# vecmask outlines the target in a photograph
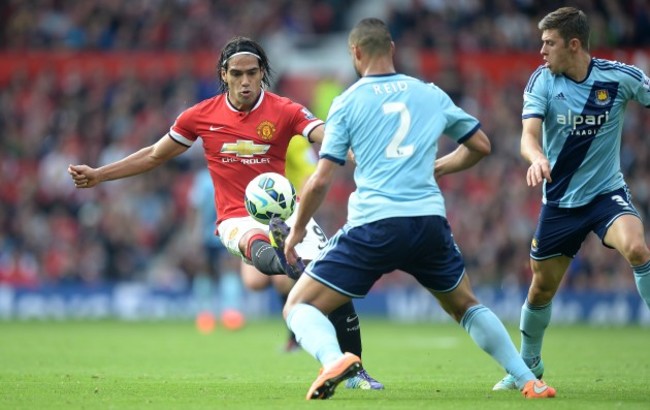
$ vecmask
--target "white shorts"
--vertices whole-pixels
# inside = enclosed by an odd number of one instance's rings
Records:
[[[268,225],[258,222],[251,217],[242,217],[238,218],[232,218],[222,221],[218,226],[219,237],[229,252],[240,257],[247,263],[252,263],[241,252],[239,248],[239,243],[244,234],[253,229],[261,229],[268,233]],[[310,261],[316,258],[316,257],[325,246],[327,238],[324,232],[312,217],[307,225],[307,234],[303,241],[296,246],[296,251],[301,258],[306,261]],[[297,214],[297,209],[286,222],[290,228],[294,224]]]

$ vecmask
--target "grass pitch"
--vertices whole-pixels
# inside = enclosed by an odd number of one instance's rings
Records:
[[[544,354],[547,382],[558,389],[558,397],[551,400],[527,401],[517,392],[491,392],[491,386],[504,375],[497,365],[477,347],[459,326],[452,324],[400,324],[362,318],[365,366],[373,376],[385,383],[385,391],[355,391],[339,386],[334,397],[328,401],[306,402],[304,397],[319,368],[319,364],[304,352],[289,354],[281,352],[287,335],[283,322],[279,319],[249,323],[243,330],[232,332],[219,327],[208,335],[197,332],[192,322],[0,322],[0,409],[292,409],[296,408],[377,409],[518,409],[522,408],[583,409],[650,409],[650,329],[641,327],[583,327],[551,326],[547,333]],[[510,328],[515,344],[519,345],[518,331]]]

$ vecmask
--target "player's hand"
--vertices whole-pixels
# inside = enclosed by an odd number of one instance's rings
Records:
[[[539,184],[545,179],[548,183],[552,182],[551,177],[551,169],[550,164],[548,160],[545,156],[540,156],[534,160],[528,169],[526,177],[527,185],[531,187],[537,186]]]
[[[295,249],[295,246],[303,241],[306,235],[306,228],[299,229],[295,226],[291,228],[291,229],[287,238],[285,242],[284,252],[288,262],[292,265],[296,264],[298,259],[298,255]]]
[[[86,165],[69,165],[68,172],[71,176],[76,188],[90,188],[95,186],[100,182],[98,176],[97,170]]]
[[[438,160],[437,159],[434,163],[434,177],[436,180],[437,181],[440,177],[444,175],[442,172],[442,166],[440,161]]]

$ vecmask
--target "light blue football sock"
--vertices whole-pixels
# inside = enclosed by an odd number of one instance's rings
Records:
[[[212,281],[207,274],[199,274],[194,279],[192,283],[192,295],[195,306],[196,314],[203,312],[207,312],[214,313],[213,298],[213,286]]]
[[[536,378],[528,367],[523,361],[503,324],[495,314],[489,309],[482,305],[475,305],[467,310],[463,316],[460,323],[465,329],[478,346],[491,356],[510,374],[515,377],[516,383],[519,389],[523,388],[525,383]]]
[[[311,305],[305,304],[296,304],[287,315],[286,323],[288,327],[295,335],[297,341],[305,351],[317,359],[324,367],[337,360],[343,355],[336,336],[336,330],[328,318],[320,311]]]
[[[526,364],[531,367],[535,366],[541,357],[542,344],[545,331],[551,320],[552,306],[552,302],[542,306],[532,306],[527,299],[522,307],[520,323],[521,341],[521,356]]]
[[[234,271],[227,271],[222,274],[220,280],[219,280],[218,295],[222,312],[227,309],[233,309],[238,311],[242,311],[243,299],[243,284],[239,273]]]
[[[635,280],[638,291],[640,295],[644,300],[647,306],[650,307],[650,260],[644,264],[636,267],[632,267],[634,272]]]

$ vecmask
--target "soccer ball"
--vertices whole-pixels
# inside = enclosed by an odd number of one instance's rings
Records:
[[[285,177],[277,173],[268,172],[259,175],[249,182],[246,188],[244,201],[246,209],[252,218],[264,224],[268,224],[271,218],[278,217],[284,220],[288,219],[294,212],[296,205],[296,193],[295,189],[289,180]]]

